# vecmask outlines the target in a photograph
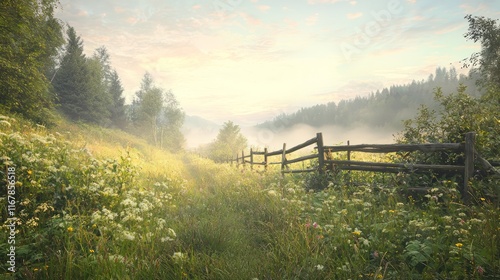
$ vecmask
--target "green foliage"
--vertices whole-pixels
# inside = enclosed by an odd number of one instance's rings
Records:
[[[53,76],[53,85],[58,97],[58,102],[63,113],[72,120],[94,123],[107,127],[112,126],[124,129],[126,126],[126,122],[124,106],[123,88],[115,70],[111,69],[108,52],[104,46],[97,49],[91,58],[87,58],[83,53],[83,42],[72,27],[69,27],[67,31],[68,41],[59,68],[56,69]]]
[[[182,150],[185,140],[180,130],[184,120],[184,114],[179,106],[179,104],[174,95],[171,91],[165,91],[161,88],[154,85],[153,77],[149,73],[145,73],[142,81],[140,90],[136,92],[136,97],[133,102],[132,109],[132,119],[137,130],[150,136],[148,138],[151,143],[162,148],[164,147],[172,151],[177,151]]]
[[[499,88],[500,84],[500,24],[498,23],[498,19],[491,19],[480,16],[468,15],[464,17],[469,21],[469,27],[468,31],[465,35],[466,39],[481,43],[481,51],[472,54],[470,58],[464,60],[464,66],[467,67],[478,67],[471,70],[480,74],[479,84],[486,86],[493,85]]]
[[[490,88],[481,98],[475,98],[465,93],[465,87],[461,86],[456,94],[446,96],[442,94],[441,90],[437,89],[435,94],[436,100],[441,107],[439,111],[435,112],[423,106],[416,118],[412,120],[406,120],[404,123],[405,129],[398,135],[397,142],[402,143],[463,143],[467,132],[476,132],[475,148],[479,155],[488,160],[498,161],[500,153],[500,119],[496,116],[500,109],[500,91]],[[404,154],[396,156],[395,161],[440,164],[463,165],[464,161],[463,154],[457,154],[453,152],[434,152],[432,153],[414,153],[410,155]],[[472,191],[477,197],[485,196],[490,197],[497,197],[499,192],[498,185],[498,178],[479,176],[475,178],[481,180],[481,186],[475,185]],[[456,174],[441,174],[441,176],[434,175],[430,176],[440,180],[444,178],[457,179],[463,177]],[[408,180],[423,183],[417,177]],[[475,166],[479,169],[479,163]]]
[[[476,149],[482,156],[489,159],[496,159],[500,153],[500,141],[497,136],[500,135],[500,120],[497,116],[496,112],[500,111],[500,91],[493,89],[489,89],[486,94],[479,98],[475,98],[467,94],[465,86],[460,86],[457,93],[445,96],[439,88],[435,93],[435,100],[440,105],[440,109],[437,113],[426,107],[422,107],[416,118],[404,121],[405,128],[399,135],[398,142],[403,143],[463,143],[465,133],[473,131],[477,133],[476,144]]]
[[[208,150],[208,156],[212,159],[217,162],[224,162],[238,154],[247,147],[247,139],[241,134],[239,126],[234,124],[232,121],[228,121],[223,124],[223,127],[219,131],[219,132],[215,141],[209,145]]]
[[[108,89],[111,96],[112,101],[110,105],[111,121],[114,126],[121,129],[125,129],[127,126],[127,121],[125,111],[125,100],[122,96],[124,90],[122,86],[121,82],[116,71],[112,71],[110,76],[109,89]]]
[[[0,108],[4,111],[20,114],[39,123],[49,124],[53,121],[50,113],[53,108],[53,97],[50,91],[50,84],[46,76],[54,63],[52,59],[57,53],[57,49],[62,43],[61,25],[58,20],[53,17],[54,10],[58,2],[50,0],[46,1],[31,0],[27,1],[5,0],[0,3],[0,50],[0,72],[3,76],[0,80]]]
[[[97,62],[96,66],[98,71],[94,76],[101,79],[101,81],[95,81],[96,84],[102,87],[101,93],[104,99],[102,104],[107,105],[106,111],[109,116],[110,125],[121,129],[125,129],[127,125],[126,120],[124,104],[125,100],[122,95],[124,90],[116,70],[111,68],[110,57],[105,46],[102,46],[95,50],[92,60]]]

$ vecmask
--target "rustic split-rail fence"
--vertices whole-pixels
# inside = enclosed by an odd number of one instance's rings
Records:
[[[324,173],[327,168],[333,166],[339,170],[350,170],[380,172],[394,173],[405,172],[421,172],[438,171],[451,172],[459,174],[463,174],[463,183],[460,190],[464,201],[468,202],[470,198],[469,187],[470,180],[473,176],[475,170],[474,165],[476,159],[480,162],[484,169],[498,173],[498,171],[486,160],[481,157],[475,150],[475,132],[470,132],[465,134],[465,138],[463,143],[443,143],[409,144],[372,144],[350,145],[348,140],[348,145],[326,146],[323,143],[322,133],[318,133],[315,137],[293,147],[287,149],[285,142],[281,150],[269,152],[267,148],[262,151],[255,151],[250,148],[250,155],[245,155],[244,151],[233,159],[230,160],[231,164],[244,165],[249,164],[252,169],[256,166],[263,166],[265,170],[270,165],[280,165],[283,176],[288,173],[317,172]],[[444,151],[448,151],[456,153],[463,153],[464,157],[464,165],[447,165],[400,163],[372,162],[356,161],[351,160],[351,152],[380,153],[407,152],[413,152],[417,151],[428,153]],[[316,154],[312,154],[288,160],[286,155],[315,144]],[[317,159],[318,164],[315,168],[301,169],[290,169],[289,164],[307,161]],[[326,157],[326,153],[333,153],[336,152],[347,152],[347,160],[334,160]],[[280,156],[280,161],[270,161],[270,157]],[[263,157],[263,160],[257,160],[257,156]]]

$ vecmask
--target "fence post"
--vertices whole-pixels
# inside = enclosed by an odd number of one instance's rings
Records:
[[[264,167],[265,171],[267,171],[268,163],[267,159],[267,155],[268,149],[266,148],[264,148]]]
[[[242,150],[242,159],[243,169],[244,169],[246,165],[245,160],[244,154],[244,150]]]
[[[282,156],[281,167],[282,177],[284,177],[284,171],[286,160],[286,143],[283,143]]]
[[[250,162],[251,170],[253,170],[253,150],[251,147],[250,152]]]
[[[348,180],[348,184],[349,186],[353,185],[351,183],[351,170],[348,170],[347,175]],[[347,160],[350,161],[351,159],[351,152],[350,148],[347,152]],[[347,140],[347,146],[350,146],[350,142],[351,141]],[[350,165],[351,164],[347,165],[350,166]]]
[[[464,152],[465,156],[465,165],[464,178],[463,187],[461,191],[462,192],[462,196],[464,203],[469,203],[470,199],[469,184],[469,180],[473,177],[474,169],[474,156],[475,136],[475,132],[469,132],[465,134],[465,148]]]
[[[322,133],[317,133],[317,137],[318,155],[319,173],[322,174],[324,173],[324,147],[323,142]]]

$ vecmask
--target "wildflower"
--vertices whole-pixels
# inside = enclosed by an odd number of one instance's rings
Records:
[[[125,257],[124,257],[120,255],[110,255],[109,258],[110,261],[114,261],[115,263],[119,262],[121,263],[125,263]]]
[[[312,226],[315,228],[320,228],[320,225],[316,222],[314,222]]]
[[[67,228],[68,233],[69,232],[73,232],[74,230],[74,228],[70,226],[70,227]]]
[[[324,269],[324,266],[319,264],[315,266],[317,270],[321,271],[322,270]]]
[[[395,213],[397,211],[390,209],[392,210],[387,211],[390,213]]]
[[[176,261],[181,261],[185,259],[186,258],[185,254],[184,254],[181,252],[175,252],[172,256],[173,260]]]
[[[369,240],[364,238],[360,238],[361,242],[362,240],[363,245],[368,246],[369,246],[370,243]]]
[[[162,243],[169,241],[171,241],[175,240],[170,237],[165,237],[160,239]]]
[[[463,247],[463,244],[461,243],[456,243],[455,246],[459,248]]]
[[[29,176],[30,175],[32,174],[32,170],[28,170],[27,172]]]
[[[94,253],[95,251],[92,249],[89,250],[90,253]]]
[[[483,197],[481,197],[480,200],[484,202],[486,199]]]
[[[359,236],[361,235],[361,231],[356,228],[355,231],[352,232],[354,235]]]
[[[477,266],[476,270],[478,273],[478,274],[482,276],[485,272],[484,268],[481,266]]]
[[[170,228],[168,228],[168,232],[169,236],[174,237],[176,237],[176,234],[174,230]]]
[[[127,240],[131,240],[131,241],[135,239],[135,234],[132,232],[127,231],[123,231],[123,238]]]

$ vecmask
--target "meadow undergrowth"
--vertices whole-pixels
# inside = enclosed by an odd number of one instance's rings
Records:
[[[479,197],[474,205],[462,205],[455,181],[445,180],[433,184],[428,193],[418,197],[403,195],[401,191],[409,181],[401,174],[382,177],[374,174],[351,173],[347,181],[336,175],[314,181],[326,185],[319,191],[307,190],[306,185],[313,179],[302,176],[282,176],[272,169],[264,173],[213,162],[188,153],[171,154],[149,146],[137,138],[115,131],[65,123],[60,124],[68,133],[32,125],[19,119],[2,116],[0,122],[0,171],[3,183],[7,181],[8,167],[15,167],[15,218],[16,274],[8,271],[7,257],[10,217],[7,208],[7,184],[2,184],[1,204],[3,229],[0,234],[1,274],[4,278],[35,279],[494,279],[500,278],[500,211],[489,200]]]

